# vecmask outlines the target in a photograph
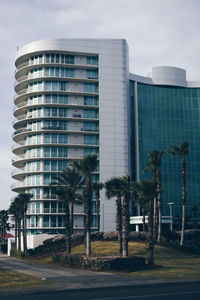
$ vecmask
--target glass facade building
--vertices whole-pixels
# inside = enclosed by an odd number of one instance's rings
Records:
[[[170,208],[168,203],[173,203],[173,216],[176,220],[180,220],[182,203],[181,166],[181,157],[172,157],[168,152],[171,145],[178,145],[185,141],[189,142],[189,152],[186,158],[186,191],[187,195],[186,210],[186,220],[192,222],[194,219],[193,207],[197,206],[199,202],[200,172],[200,116],[199,112],[200,104],[200,89],[197,82],[193,83],[187,82],[184,74],[184,70],[178,69],[183,75],[184,80],[180,83],[173,76],[173,72],[178,68],[160,67],[161,72],[160,77],[168,71],[168,76],[162,76],[169,81],[164,80],[158,84],[151,82],[153,78],[153,73],[151,78],[143,78],[135,76],[135,80],[130,80],[131,126],[131,167],[133,180],[142,180],[148,177],[152,177],[152,172],[144,173],[142,172],[148,161],[148,152],[155,150],[165,151],[162,157],[161,171],[162,185],[162,212],[163,216],[170,216]]]
[[[199,203],[200,143],[200,82],[190,82],[186,80],[186,73],[183,69],[172,67],[153,67],[151,73],[147,77],[129,73],[129,65],[128,46],[125,40],[119,39],[55,39],[34,42],[24,46],[17,53],[15,77],[14,115],[13,152],[15,156],[11,162],[16,169],[12,173],[12,177],[18,181],[12,185],[12,190],[16,192],[30,192],[34,195],[28,207],[27,224],[28,232],[32,234],[43,233],[62,233],[64,229],[64,213],[62,204],[56,200],[49,185],[53,178],[74,160],[81,158],[91,153],[97,153],[99,164],[92,180],[104,182],[112,177],[116,177],[130,174],[133,181],[140,181],[146,176],[151,178],[151,173],[141,173],[149,159],[147,153],[154,150],[168,150],[171,145],[177,145],[185,141],[189,142],[189,153],[186,158],[187,164],[186,190],[187,194],[186,214],[188,218],[194,217],[192,210]],[[162,194],[163,203],[162,208],[162,216],[169,216],[169,202],[173,202],[173,216],[180,218],[181,214],[181,185],[180,158],[171,157],[167,152],[163,156],[161,171],[163,189]],[[104,231],[113,231],[116,227],[115,220],[116,208],[114,199],[107,201],[104,189],[101,193],[100,218],[100,228]],[[84,219],[84,206],[77,206],[74,210],[74,218],[75,230],[82,230]],[[96,228],[96,213],[94,204],[92,229]]]

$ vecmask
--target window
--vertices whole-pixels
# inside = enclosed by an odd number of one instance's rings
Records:
[[[84,105],[91,105],[98,106],[98,98],[96,97],[92,97],[86,96],[88,97],[84,97]]]
[[[84,144],[97,145],[98,145],[98,136],[96,135],[84,135]]]
[[[98,110],[92,109],[84,109],[84,118],[90,118],[94,119],[98,118]]]
[[[98,57],[96,56],[87,56],[87,64],[96,65],[98,65]]]
[[[84,83],[84,92],[98,93],[98,84],[96,83]]]
[[[87,78],[96,79],[98,78],[98,75],[97,70],[87,70]]]
[[[74,56],[70,55],[65,55],[65,63],[68,64],[74,64]]]
[[[97,148],[85,148],[84,151],[84,156],[86,156],[90,154],[97,154],[95,155],[99,156],[99,149]]]
[[[98,125],[98,123],[94,122],[84,122],[84,130],[91,131],[98,131],[99,130]]]
[[[46,94],[45,97],[44,102],[48,104],[52,103],[53,104],[68,104],[68,96],[66,95],[58,95],[54,94],[52,95],[50,94]]]

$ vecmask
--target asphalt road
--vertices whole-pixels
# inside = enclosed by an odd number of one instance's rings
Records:
[[[183,282],[171,280],[158,279],[146,277],[140,277],[122,276],[110,273],[96,272],[59,267],[52,265],[43,265],[23,260],[20,260],[0,255],[0,269],[5,269],[12,270],[31,275],[46,281],[47,284],[30,290],[22,291],[18,290],[4,291],[0,291],[0,300],[41,300],[60,300],[64,299],[69,300],[77,299],[84,300],[88,299],[99,300],[111,300],[134,299],[184,300],[200,300],[200,282]]]
[[[200,300],[200,284],[195,282],[188,283],[166,284],[147,286],[122,287],[94,289],[88,290],[67,291],[46,293],[42,293],[21,295],[0,296],[0,300],[8,300],[12,299],[17,300],[54,300],[58,298],[61,300],[93,300],[130,300],[138,300],[155,300],[159,299],[164,300]]]

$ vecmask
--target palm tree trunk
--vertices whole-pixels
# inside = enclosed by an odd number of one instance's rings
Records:
[[[27,225],[26,227],[27,223],[27,219],[26,221],[27,217],[26,219],[26,214],[25,212],[24,219],[24,251],[27,251]]]
[[[145,208],[143,205],[142,209],[143,221],[142,219],[143,223],[143,232],[147,231],[145,229]]]
[[[100,221],[99,206],[99,196],[97,196],[96,199],[96,208],[97,222],[97,231],[100,231]]]
[[[74,206],[72,202],[70,202],[69,205],[70,220],[70,224],[71,234],[73,234],[73,225],[74,221],[73,223],[74,219],[73,215],[74,207]]]
[[[85,223],[85,229],[86,235],[85,233],[86,241],[86,255],[89,256],[91,255],[91,238],[90,234],[91,228],[92,208],[92,192],[91,177],[89,174],[86,179],[85,197],[86,210]]]
[[[154,241],[156,238],[156,229],[157,213],[157,201],[156,197],[154,197],[153,212],[153,231]],[[152,169],[153,175],[153,182],[157,182],[156,169],[154,168]]]
[[[65,203],[65,224],[66,234],[65,232],[66,238],[66,245],[67,253],[70,254],[71,252],[71,237],[70,232],[71,234],[70,225],[70,221],[69,208],[69,204],[67,203]]]
[[[118,197],[117,201],[116,199],[117,211],[117,224],[116,228],[118,233],[118,246],[119,254],[122,255],[122,212],[121,201],[121,197]]]
[[[154,247],[153,224],[153,200],[149,200],[148,207],[148,226],[147,243],[147,255],[148,265],[153,265],[154,263]]]
[[[22,220],[22,224],[23,238],[23,249],[25,253],[27,249],[26,248],[26,240],[25,225],[25,216],[24,214]]]
[[[21,250],[21,218],[19,218],[18,221],[18,250],[22,251]]]
[[[161,241],[162,227],[162,223],[161,206],[161,177],[159,169],[157,171],[157,183],[158,199],[158,203],[157,201],[158,207],[158,234],[157,241],[159,242]]]
[[[180,246],[183,246],[184,240],[185,223],[185,210],[186,194],[185,187],[186,183],[185,180],[186,166],[186,162],[183,156],[182,161],[181,173],[182,175],[182,222],[181,233]]]
[[[17,221],[15,218],[15,247],[17,250]]]
[[[129,206],[129,198],[128,200],[125,196],[123,199],[122,214],[122,255],[123,257],[127,257],[128,255],[128,249],[129,231],[130,227]]]

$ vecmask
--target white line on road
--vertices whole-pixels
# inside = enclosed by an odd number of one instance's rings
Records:
[[[146,295],[130,296],[117,297],[105,298],[96,298],[91,300],[110,300],[117,299],[115,300],[122,299],[129,299],[146,298],[152,297],[169,296],[179,295],[192,294],[199,294],[200,292],[200,291],[193,291],[189,292],[183,292],[173,293],[157,294]]]

